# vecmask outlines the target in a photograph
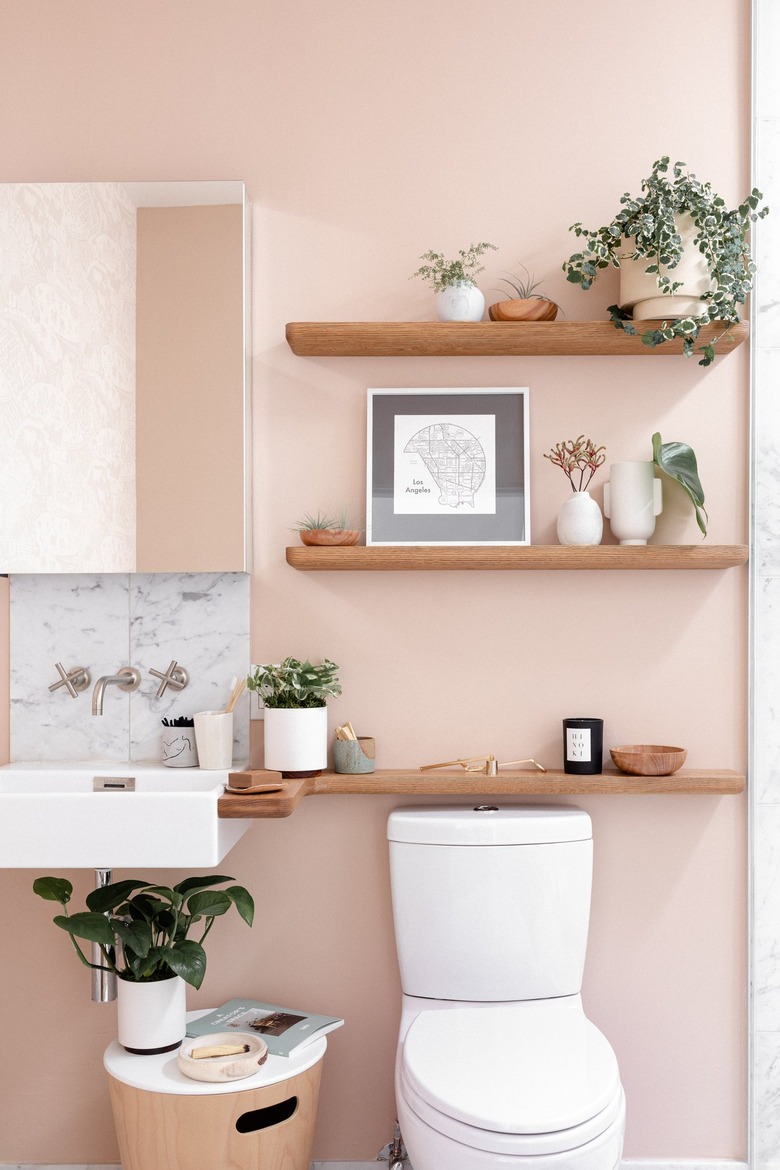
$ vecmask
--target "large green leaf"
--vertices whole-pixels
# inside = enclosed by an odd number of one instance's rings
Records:
[[[45,876],[34,880],[33,887],[34,893],[46,900],[55,901],[64,907],[70,899],[73,888],[71,883],[66,879],[59,878],[52,876]]]
[[[183,895],[191,893],[195,890],[215,886],[235,879],[230,876],[210,876],[192,877],[184,880],[174,886],[175,890]]]
[[[168,966],[186,982],[196,989],[200,988],[205,974],[206,966],[206,953],[200,944],[192,940],[184,940],[167,949],[165,955]]]
[[[148,955],[152,945],[152,932],[148,923],[141,921],[127,923],[114,919],[112,924],[116,934],[123,944],[125,956],[129,960],[130,951],[143,959]]]
[[[187,899],[186,906],[187,913],[194,917],[211,917],[224,914],[229,910],[232,904],[231,898],[225,892],[205,890],[194,893]]]
[[[115,935],[108,919],[102,914],[91,912],[80,912],[70,916],[58,916],[54,918],[54,923],[73,936],[85,940],[98,943],[107,947],[113,947],[115,943]]]
[[[138,879],[129,879],[113,883],[95,889],[88,894],[85,900],[87,905],[90,910],[102,913],[116,909],[127,897],[133,891],[147,886],[148,882]]]
[[[690,498],[695,510],[697,523],[702,533],[706,537],[708,516],[704,504],[704,493],[699,477],[696,456],[688,444],[677,442],[662,443],[660,433],[656,432],[652,437],[653,451],[653,460],[660,469],[680,484]]]
[[[249,926],[253,924],[254,910],[254,903],[252,898],[248,891],[243,887],[239,886],[233,886],[228,888],[225,892],[232,900],[236,907],[240,915]]]

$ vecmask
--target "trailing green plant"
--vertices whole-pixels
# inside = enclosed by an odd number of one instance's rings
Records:
[[[52,921],[68,933],[78,958],[86,967],[109,971],[129,982],[156,982],[177,975],[196,989],[201,986],[206,971],[206,955],[203,944],[216,918],[235,906],[242,919],[251,927],[254,914],[254,900],[244,887],[236,885],[220,890],[212,888],[235,880],[225,876],[190,877],[170,887],[148,883],[141,879],[130,879],[108,884],[91,891],[86,899],[87,910],[70,915],[68,907],[74,887],[67,879],[44,875],[33,882],[33,890],[40,898],[58,903],[65,910]],[[100,964],[89,961],[76,940],[97,943],[102,957]],[[199,939],[192,939],[187,936],[197,925],[201,931]]]
[[[569,480],[573,492],[581,492],[586,490],[598,468],[602,466],[606,458],[606,450],[605,446],[596,447],[590,439],[586,439],[584,435],[580,435],[576,440],[557,443],[550,452],[542,455],[554,465],[562,469]]]
[[[342,689],[338,682],[338,666],[326,658],[318,665],[288,657],[278,664],[256,665],[247,678],[247,687],[259,694],[266,707],[292,709],[321,707],[326,705],[327,698],[340,695]]]
[[[485,242],[471,244],[467,250],[459,250],[459,258],[455,260],[447,260],[443,254],[431,251],[425,253],[419,258],[426,261],[409,279],[420,277],[431,284],[435,292],[440,292],[450,285],[462,283],[471,285],[475,284],[474,278],[485,269],[479,262],[479,258],[488,250],[497,250],[495,245]]]
[[[758,209],[763,196],[756,187],[736,209],[728,209],[723,198],[685,169],[686,163],[674,162],[670,175],[669,155],[655,161],[650,176],[641,183],[642,194],[635,197],[626,192],[620,199],[621,208],[610,222],[593,231],[576,222],[570,229],[585,242],[583,250],[572,254],[562,267],[569,281],[589,290],[599,270],[620,266],[623,259],[648,259],[646,272],[654,275],[662,295],[673,295],[681,286],[672,275],[681,258],[683,247],[676,217],[689,214],[696,228],[694,244],[706,259],[713,287],[698,298],[708,303],[705,311],[698,315],[665,321],[641,334],[644,344],[653,347],[681,337],[685,356],[692,356],[701,327],[711,322],[723,322],[723,331],[697,350],[703,354],[699,364],[707,367],[714,359],[717,342],[729,335],[729,326],[739,322],[739,310],[751,289],[756,269],[747,239],[751,224],[768,214],[768,208]],[[608,310],[615,327],[635,336],[638,332],[628,312],[613,304]]]
[[[692,502],[700,531],[706,536],[707,532],[708,515],[704,506],[704,493],[699,477],[696,456],[689,445],[678,442],[662,443],[661,434],[657,432],[652,436],[653,464],[680,484]]]
[[[342,509],[338,515],[331,515],[327,513],[308,513],[292,527],[291,531],[301,532],[306,531],[317,531],[329,529],[347,530],[353,527],[346,509]]]

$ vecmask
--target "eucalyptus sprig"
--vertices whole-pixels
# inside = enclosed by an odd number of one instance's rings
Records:
[[[151,884],[141,879],[130,879],[105,885],[90,892],[86,899],[87,910],[70,915],[68,907],[74,889],[69,880],[52,876],[40,877],[33,882],[33,891],[44,900],[59,903],[65,914],[54,917],[54,923],[69,934],[79,960],[87,967],[111,972],[129,982],[155,982],[177,975],[196,989],[201,986],[206,971],[206,955],[203,944],[216,918],[235,906],[242,919],[251,926],[254,914],[254,901],[245,888],[236,885],[220,890],[212,888],[234,880],[230,877],[209,875],[205,877],[190,877],[172,887]],[[78,939],[98,944],[102,962],[94,963],[88,960],[78,943]],[[202,928],[198,940],[186,937],[197,924]]]
[[[746,239],[752,223],[768,214],[768,208],[758,209],[763,194],[755,187],[736,209],[728,209],[724,199],[712,190],[711,183],[699,181],[682,162],[675,162],[670,171],[670,156],[663,156],[654,163],[650,176],[641,183],[642,194],[633,198],[628,192],[620,198],[621,207],[612,220],[602,227],[591,231],[578,222],[569,229],[584,241],[583,250],[572,254],[562,267],[569,281],[589,290],[599,270],[620,267],[623,260],[648,259],[647,273],[654,275],[661,295],[673,295],[681,285],[672,276],[684,251],[677,218],[689,214],[696,228],[694,244],[706,259],[713,286],[699,298],[707,303],[705,311],[698,315],[664,321],[642,334],[644,344],[650,347],[681,337],[685,356],[692,356],[701,327],[711,322],[722,322],[725,328],[707,344],[697,347],[702,354],[699,364],[706,367],[714,360],[716,343],[729,335],[729,326],[739,322],[739,311],[753,285],[756,268]],[[629,313],[614,304],[608,309],[613,325],[629,334],[638,335]]]
[[[420,277],[431,284],[435,292],[440,292],[450,285],[462,283],[473,285],[475,276],[484,270],[484,265],[479,264],[479,258],[488,250],[497,250],[496,246],[486,241],[475,244],[471,244],[467,250],[459,250],[458,259],[448,261],[443,254],[432,251],[425,252],[420,258],[426,262],[409,279]]]
[[[596,447],[592,441],[581,435],[573,441],[563,441],[555,445],[550,452],[542,455],[554,465],[562,469],[570,482],[573,492],[585,491],[597,470],[606,460],[606,450],[605,446]]]
[[[342,690],[337,678],[339,667],[326,657],[318,666],[289,657],[277,664],[256,665],[247,678],[247,688],[259,694],[265,707],[294,709],[326,706],[326,698],[340,695]]]

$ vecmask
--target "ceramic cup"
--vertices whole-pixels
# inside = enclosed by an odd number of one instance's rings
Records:
[[[162,733],[162,761],[165,766],[174,767],[193,767],[198,765],[198,755],[194,727],[180,727],[164,727]]]
[[[345,740],[335,739],[334,744],[334,750],[335,772],[342,774],[358,774],[373,773],[375,766],[375,741],[373,737],[360,736],[357,740]]]
[[[200,768],[210,770],[232,768],[233,742],[233,712],[217,711],[205,711],[194,714],[195,735]]]

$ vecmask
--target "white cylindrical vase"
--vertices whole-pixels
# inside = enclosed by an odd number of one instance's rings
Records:
[[[650,461],[618,462],[610,466],[610,481],[604,486],[604,514],[609,518],[611,530],[621,545],[645,545],[654,532],[656,517],[662,512],[662,481],[654,477],[654,463]]]
[[[328,743],[327,730],[327,706],[312,708],[265,708],[264,721],[265,768],[281,772],[288,777],[314,776],[326,768]]]
[[[186,1004],[185,983],[179,975],[166,979],[148,982],[137,982],[117,978],[117,1033],[119,1043],[129,1052],[145,1055],[156,1054],[177,1049],[184,1038],[186,1030]]]
[[[706,258],[693,242],[698,229],[689,213],[674,217],[682,241],[683,253],[675,268],[659,266],[659,273],[647,273],[646,268],[657,263],[657,258],[642,257],[635,259],[621,258],[619,304],[622,309],[632,309],[633,320],[673,319],[699,315],[707,309],[707,302],[701,299],[704,294],[713,290],[713,284]],[[672,282],[680,282],[682,287],[674,294],[664,295],[656,283],[659,275],[667,276]],[[636,244],[629,238],[624,241],[624,252],[633,251]]]
[[[563,504],[557,517],[557,535],[560,544],[570,546],[600,545],[603,532],[603,520],[601,510],[588,491],[579,491],[572,494]]]
[[[436,295],[436,304],[437,316],[440,321],[477,322],[482,320],[485,307],[485,297],[476,285],[469,281],[460,281],[446,287]]]

